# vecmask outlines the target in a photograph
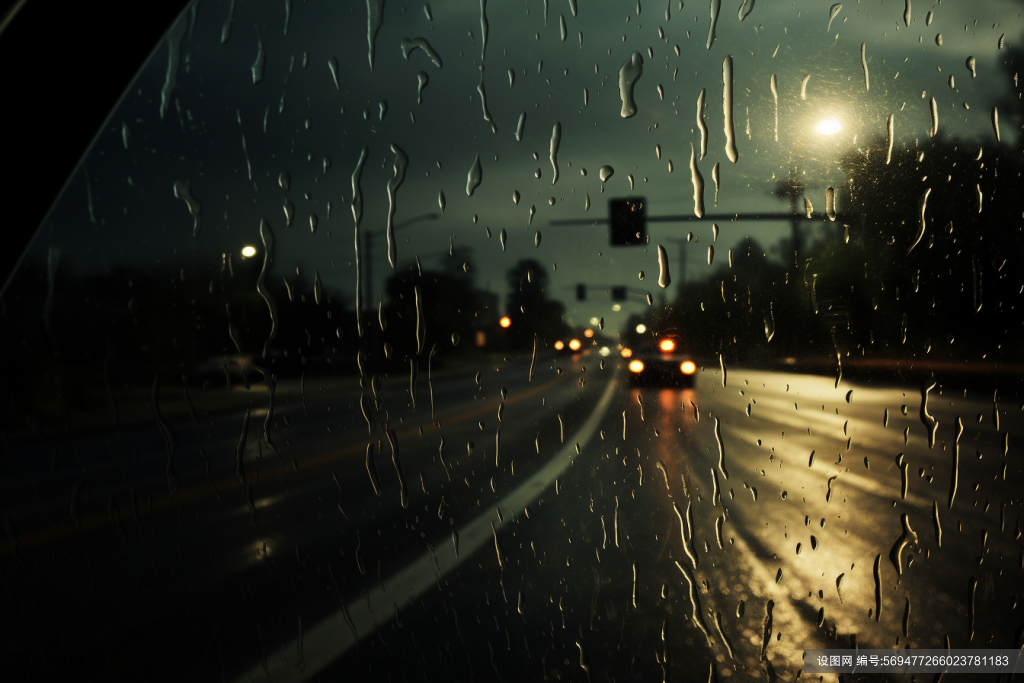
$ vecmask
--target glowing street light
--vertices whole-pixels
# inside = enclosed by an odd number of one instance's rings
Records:
[[[832,135],[839,132],[843,127],[837,119],[831,117],[823,120],[816,124],[815,129],[816,132],[823,135]]]
[[[637,325],[635,329],[637,333],[641,334],[645,333],[647,329],[645,324],[642,324],[642,323]]]
[[[572,339],[569,343],[569,348],[573,351],[578,351],[581,347],[581,342],[577,339]]]
[[[253,257],[256,253],[255,247],[250,245],[242,247],[241,254],[243,258]]]
[[[588,338],[592,338],[594,336],[594,332],[593,330],[588,328],[584,332],[584,336]]]
[[[511,320],[509,316],[504,316],[499,319],[499,323],[500,327],[505,328],[509,328],[511,324]]]
[[[554,344],[554,348],[559,351],[563,350],[565,346],[564,342],[560,340],[557,340]]]

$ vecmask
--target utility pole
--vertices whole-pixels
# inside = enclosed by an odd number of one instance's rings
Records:
[[[362,263],[365,274],[365,284],[366,297],[362,307],[366,312],[366,302],[372,306],[373,280],[373,248],[374,234],[369,231],[364,231],[364,257]]]
[[[802,240],[800,232],[800,217],[798,201],[803,194],[805,187],[798,180],[797,170],[794,166],[790,171],[788,180],[784,183],[780,183],[775,190],[776,196],[789,199],[790,207],[790,216],[792,247],[794,254],[794,266],[799,270],[800,264],[800,255],[802,251]]]

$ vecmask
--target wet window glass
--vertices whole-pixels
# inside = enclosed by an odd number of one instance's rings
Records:
[[[1021,17],[1016,3],[635,1],[195,2],[174,21],[104,125],[2,290],[2,427],[4,662],[14,679],[181,680],[795,680],[808,670],[804,649],[1019,649],[1024,644],[1022,498],[1024,482],[1021,153]]]

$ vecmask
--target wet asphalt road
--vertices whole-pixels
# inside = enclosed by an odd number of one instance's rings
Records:
[[[710,675],[794,679],[803,648],[837,646],[1013,647],[1024,619],[1020,518],[1024,471],[1019,397],[982,395],[941,386],[931,390],[924,417],[920,387],[861,384],[814,376],[729,369],[725,383],[718,369],[702,370],[693,389],[632,388],[619,361],[587,357],[540,358],[531,381],[528,358],[435,379],[433,412],[422,376],[413,409],[406,377],[385,381],[377,401],[367,391],[371,434],[351,380],[306,382],[304,405],[297,387],[279,386],[271,433],[280,455],[259,438],[266,396],[253,400],[240,469],[237,457],[244,412],[174,426],[179,490],[169,498],[164,474],[165,444],[155,429],[120,434],[118,447],[97,436],[76,443],[89,469],[27,472],[37,492],[6,504],[9,544],[1,566],[10,608],[4,659],[19,678],[137,679],[164,680],[707,680]],[[957,486],[950,499],[955,454]]]

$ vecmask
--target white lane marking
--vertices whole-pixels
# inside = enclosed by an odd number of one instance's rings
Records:
[[[459,555],[457,559],[451,542],[442,543],[434,549],[434,555],[427,554],[385,580],[386,592],[375,590],[348,603],[347,608],[361,640],[371,635],[394,618],[394,603],[406,604],[439,585],[439,579],[495,538],[491,528],[500,529],[512,521],[514,514],[504,515],[504,521],[498,521],[494,512],[483,513],[459,530]],[[341,609],[303,634],[301,649],[297,638],[266,658],[266,672],[261,662],[234,680],[239,683],[267,679],[267,672],[274,682],[297,681],[314,677],[357,643]],[[617,388],[620,370],[616,370],[591,414],[579,429],[547,464],[498,502],[498,508],[512,512],[521,511],[540,496],[577,458],[576,447],[585,448],[596,432]]]

